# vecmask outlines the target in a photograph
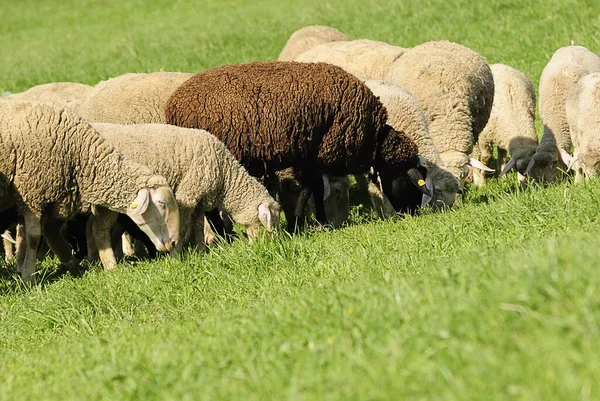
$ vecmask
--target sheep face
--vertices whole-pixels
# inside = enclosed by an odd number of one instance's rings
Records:
[[[456,202],[457,194],[462,193],[460,188],[458,179],[450,172],[441,168],[433,168],[430,172],[429,177],[431,180],[433,187],[432,194],[432,198],[430,202],[431,207],[437,210],[447,209],[453,206]]]
[[[530,177],[539,182],[546,182],[551,183],[557,181],[561,169],[566,172],[566,166],[560,159],[558,152],[547,152],[539,151],[536,152],[526,168],[525,173]]]
[[[278,222],[280,206],[275,202],[262,202],[257,209],[257,220],[251,224],[247,225],[246,227],[249,240],[251,242],[259,236],[263,228],[266,229],[268,235],[276,229]]]
[[[421,205],[424,194],[430,197],[431,193],[427,186],[426,181],[427,169],[417,163],[417,165],[408,169],[405,173],[390,174],[384,171],[380,172],[381,185],[383,192],[396,212],[414,214]]]
[[[157,188],[144,188],[139,191],[137,196],[125,213],[129,216],[152,241],[158,251],[164,252],[173,250],[179,241],[179,212],[178,207],[171,189],[167,187],[159,187]]]
[[[600,138],[595,137],[591,140],[582,142],[578,147],[574,156],[574,160],[572,168],[576,171],[576,181],[581,181],[585,176],[585,179],[589,179],[598,174],[600,167],[600,155],[598,151],[600,148]]]

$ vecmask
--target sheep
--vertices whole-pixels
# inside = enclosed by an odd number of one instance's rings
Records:
[[[523,182],[525,178],[523,175],[538,145],[538,140],[535,125],[535,112],[536,96],[532,83],[522,72],[503,64],[491,64],[490,68],[494,78],[494,97],[492,109],[488,122],[474,147],[471,157],[479,160],[488,166],[493,156],[492,149],[494,143],[498,148],[498,157],[496,171],[500,176],[514,168],[518,171],[519,181]],[[473,168],[473,184],[480,186],[487,184],[484,172]],[[508,150],[511,157],[510,161],[504,166],[504,158]]]
[[[577,183],[596,175],[600,167],[600,72],[584,75],[568,94],[565,107],[566,116],[571,138],[575,149],[571,163],[568,167],[574,167],[576,174],[575,179]]]
[[[401,212],[415,213],[417,207],[431,201],[433,207],[437,208],[447,204],[452,204],[459,190],[459,183],[452,173],[444,168],[440,156],[430,135],[426,117],[419,103],[406,89],[391,83],[379,80],[368,80],[364,82],[380,100],[387,110],[388,114],[388,124],[398,131],[402,131],[416,143],[420,154],[424,158],[427,169],[427,182],[432,193],[430,197],[413,191],[413,199]],[[371,187],[369,191],[375,204],[380,206],[376,207],[377,212],[383,210],[382,217],[389,217],[390,208],[381,205],[386,203],[377,193],[377,188]],[[421,196],[427,197],[423,202]]]
[[[55,82],[38,85],[33,87],[23,92],[12,94],[6,97],[6,99],[19,100],[28,101],[28,100],[49,102],[68,107],[78,110],[82,102],[92,89],[92,86],[80,83],[66,82]]]
[[[82,117],[88,121],[121,124],[152,123],[165,123],[164,107],[167,100],[176,88],[193,75],[189,73],[171,72],[154,72],[152,73],[129,73],[103,81],[95,85],[83,102],[79,110]]]
[[[397,187],[399,176],[408,174],[414,184],[426,191],[422,175],[417,169],[419,162],[416,145],[409,138],[386,125],[386,111],[380,102],[360,80],[338,67],[323,63],[269,62],[256,62],[209,69],[192,77],[176,90],[166,104],[167,123],[187,127],[205,129],[217,136],[254,177],[275,177],[275,172],[293,166],[303,187],[294,215],[300,217],[310,194],[314,193],[316,218],[322,225],[327,223],[323,202],[324,188],[322,173],[337,176],[367,173],[372,166],[383,182],[383,190],[392,203],[402,196]]]
[[[27,282],[35,282],[35,254],[42,232],[51,249],[65,266],[70,267],[78,264],[60,233],[63,222],[78,213],[92,210],[99,215],[116,216],[116,212],[124,213],[133,219],[152,240],[160,251],[171,251],[178,241],[179,219],[177,206],[172,191],[165,178],[154,174],[149,168],[127,159],[99,136],[90,125],[69,109],[42,102],[30,102],[2,99],[0,103],[0,146],[3,156],[0,160],[0,204],[7,198],[13,198],[24,220],[25,234],[24,260],[21,266],[22,278]],[[112,250],[107,226],[95,225],[92,230],[104,267],[111,268],[116,264]]]
[[[467,47],[449,41],[432,41],[411,48],[393,63],[384,80],[405,88],[417,99],[428,119],[429,132],[442,161],[442,166],[455,176],[459,184],[459,192],[463,188],[470,164],[474,167],[490,171],[486,166],[469,156],[477,139],[487,122],[491,111],[494,93],[494,82],[492,72],[482,56]]]
[[[554,182],[561,176],[560,171],[565,171],[571,160],[569,153],[572,143],[565,113],[565,103],[569,92],[577,83],[581,77],[587,74],[600,71],[600,57],[582,46],[567,46],[558,49],[544,68],[540,77],[539,90],[539,113],[543,123],[544,131],[538,147],[526,170],[527,175],[540,182]]]
[[[349,37],[332,27],[317,25],[302,28],[294,32],[287,41],[278,58],[279,61],[293,61],[298,55],[315,46],[324,43],[336,41],[344,41],[349,40]]]
[[[271,233],[277,224],[279,207],[264,187],[248,174],[227,149],[223,143],[206,131],[163,124],[143,124],[125,125],[101,123],[91,123],[93,127],[110,143],[130,159],[151,167],[157,173],[165,176],[173,189],[180,213],[180,238],[184,237],[190,220],[194,221],[194,229],[195,245],[204,251],[204,212],[218,208],[230,214],[234,221],[245,226],[250,239],[256,238],[262,224]]]
[[[340,67],[363,81],[368,79],[383,80],[394,61],[401,57],[408,49],[373,40],[361,39],[362,40],[343,41],[339,41],[321,44],[313,47],[305,52],[297,56],[294,61],[303,62],[326,62]]]

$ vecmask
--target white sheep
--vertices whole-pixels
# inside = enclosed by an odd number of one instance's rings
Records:
[[[315,46],[296,57],[294,61],[305,62],[324,62],[336,65],[364,81],[369,79],[382,80],[388,72],[393,62],[402,56],[408,49],[373,40],[363,39],[358,40],[346,41],[338,41],[326,43]]]
[[[349,40],[349,37],[332,27],[317,25],[313,25],[302,28],[294,32],[287,41],[278,58],[279,61],[294,61],[298,55],[315,46],[324,43]]]
[[[60,232],[64,222],[78,213],[87,212],[93,207],[100,214],[125,213],[135,221],[150,238],[160,251],[171,251],[178,241],[179,227],[178,209],[172,192],[165,178],[154,174],[149,168],[128,159],[105,141],[90,125],[69,109],[42,102],[29,102],[4,99],[0,101],[0,146],[3,156],[0,160],[0,203],[5,204],[7,196],[14,200],[25,223],[24,259],[20,270],[25,281],[35,281],[36,250],[42,233],[52,250],[67,268],[77,264]],[[101,226],[95,226],[92,231],[100,252],[100,256],[105,268],[112,268],[116,263],[110,243],[109,233]]]
[[[566,116],[574,148],[573,158],[569,166],[574,168],[576,173],[575,181],[580,182],[584,178],[588,179],[597,174],[600,168],[600,72],[584,75],[568,94],[566,104]]]
[[[189,73],[171,72],[154,72],[152,73],[134,73],[126,74],[103,81],[94,86],[82,103],[78,111],[84,119],[93,122],[101,122],[121,124],[152,123],[166,123],[164,107],[171,94],[184,82],[193,75]]]
[[[275,229],[279,212],[279,206],[268,193],[264,186],[248,174],[222,142],[206,131],[163,124],[141,124],[125,125],[101,123],[92,123],[93,127],[110,143],[130,159],[150,167],[157,173],[163,175],[174,190],[180,213],[180,238],[184,237],[190,220],[193,224],[195,245],[204,250],[204,213],[217,208],[228,213],[234,221],[245,226],[251,240],[258,235],[260,227],[264,226],[269,232]]]
[[[92,86],[80,83],[66,82],[55,82],[38,85],[30,88],[24,92],[12,94],[6,97],[7,99],[29,101],[41,101],[53,103],[59,106],[69,107],[77,110],[83,101],[92,89]]]
[[[582,46],[567,46],[558,49],[543,70],[540,78],[539,89],[539,111],[544,127],[544,131],[538,147],[526,170],[526,174],[539,181],[554,182],[559,176],[559,172],[566,169],[571,162],[571,158],[569,154],[572,142],[565,112],[566,99],[570,90],[575,87],[580,78],[592,72],[600,72],[600,57]]]
[[[524,174],[528,164],[536,150],[538,142],[535,126],[535,108],[536,98],[533,84],[522,72],[503,64],[491,64],[490,68],[494,77],[494,97],[492,109],[488,122],[474,147],[471,157],[479,160],[488,166],[493,156],[493,146],[497,145],[498,151],[497,173],[501,175],[515,168],[518,172],[520,182],[525,180]],[[486,184],[485,173],[478,169],[472,169],[473,181],[475,185],[481,186]],[[504,161],[507,151],[511,157],[510,161],[504,166]]]
[[[418,101],[428,119],[429,132],[440,155],[443,167],[448,170],[457,178],[461,189],[469,172],[469,164],[474,167],[490,171],[486,166],[469,156],[479,135],[487,123],[492,107],[494,92],[494,82],[492,73],[484,58],[474,51],[462,45],[446,41],[434,41],[419,45],[407,51],[392,64],[385,80],[407,89]]]

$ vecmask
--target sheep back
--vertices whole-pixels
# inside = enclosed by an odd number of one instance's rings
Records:
[[[440,154],[449,151],[454,151],[470,154],[473,146],[488,120],[491,110],[494,93],[494,85],[492,73],[482,56],[467,47],[447,41],[435,41],[425,43],[408,50],[393,63],[385,79],[407,89],[419,102],[428,118],[429,132]]]
[[[295,61],[304,62],[326,62],[340,67],[362,80],[373,79],[383,80],[393,63],[408,50],[403,48],[374,40],[360,39],[362,40],[344,41],[338,41],[322,44],[315,46],[296,57]]]
[[[100,82],[94,86],[80,107],[80,114],[88,121],[124,124],[149,123],[164,123],[164,109],[166,102],[176,88],[193,75],[189,73],[171,72],[154,72],[152,73],[134,73],[126,74]]]
[[[302,28],[294,32],[287,41],[278,58],[279,61],[293,61],[298,55],[319,44],[337,41],[346,41],[351,39],[349,37],[336,29],[331,27],[318,25],[313,25]]]
[[[336,176],[367,172],[374,158],[377,135],[385,126],[386,112],[380,102],[363,83],[337,66],[322,63],[272,62],[256,62],[251,64],[232,65],[206,70],[189,79],[175,91],[167,103],[166,118],[168,123],[185,127],[205,129],[217,136],[253,176],[260,176],[290,167],[296,167],[302,172],[305,168],[316,169]]]
[[[12,94],[6,98],[16,100],[24,100],[41,101],[53,103],[62,106],[71,107],[77,111],[83,101],[93,88],[89,85],[71,82],[56,82],[54,83],[48,83],[35,86],[21,93]]]

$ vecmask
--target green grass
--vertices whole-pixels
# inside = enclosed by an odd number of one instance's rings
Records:
[[[240,241],[211,251],[208,255],[189,254],[182,258],[125,264],[110,273],[94,269],[78,279],[66,277],[28,291],[22,290],[4,266],[0,280],[0,399],[112,399],[159,400],[233,399],[254,400],[277,399],[308,400],[338,399],[475,400],[600,400],[600,332],[599,215],[600,181],[577,186],[569,182],[547,188],[518,188],[513,175],[507,180],[492,180],[486,189],[469,188],[464,206],[450,213],[429,213],[413,218],[379,221],[355,207],[350,227],[336,231],[310,232],[291,239],[284,234],[252,246]],[[354,38],[369,37],[408,47],[430,39],[450,39],[481,52],[489,62],[503,62],[521,69],[537,84],[541,70],[555,49],[574,41],[600,54],[600,5],[595,1],[402,1],[306,1],[301,3],[232,1],[45,1],[0,2],[0,91],[20,91],[39,83],[64,80],[92,83],[124,72],[165,70],[194,71],[225,63],[275,58],[291,32],[302,26],[317,23],[335,26]],[[55,260],[46,259],[44,266],[55,267]]]

